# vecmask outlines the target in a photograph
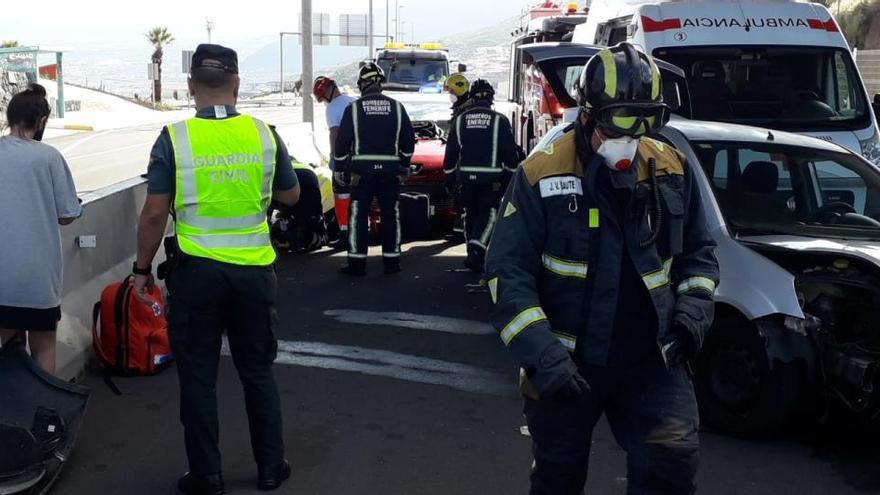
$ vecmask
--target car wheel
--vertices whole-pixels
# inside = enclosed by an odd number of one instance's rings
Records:
[[[776,363],[771,367],[766,351],[764,340],[759,334],[755,325],[743,318],[727,317],[718,319],[707,335],[705,343],[696,363],[695,387],[702,421],[707,425],[727,434],[746,437],[765,436],[781,431],[790,417],[798,400],[800,385],[800,374],[796,363]]]

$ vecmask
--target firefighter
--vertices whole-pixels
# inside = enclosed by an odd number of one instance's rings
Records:
[[[313,87],[313,94],[319,103],[326,103],[326,119],[329,132],[331,158],[329,166],[334,172],[333,186],[335,201],[334,211],[340,232],[339,238],[335,247],[347,250],[347,245],[349,224],[348,213],[351,201],[350,192],[344,180],[344,174],[336,172],[336,164],[333,159],[335,143],[342,117],[346,109],[356,98],[342,93],[334,80],[325,76],[319,76],[315,81]]]
[[[407,175],[415,146],[415,134],[408,115],[402,104],[382,94],[383,85],[386,80],[384,72],[377,64],[370,62],[362,66],[359,72],[358,85],[362,96],[346,109],[340,125],[334,155],[338,170],[348,175],[352,191],[350,214],[349,246],[348,263],[342,270],[343,274],[363,276],[365,272],[369,237],[369,216],[374,196],[378,199],[381,216],[381,229],[384,269],[386,275],[400,272],[401,242],[398,200],[401,177]]]
[[[464,74],[457,73],[450,76],[445,83],[444,88],[449,94],[452,105],[452,118],[453,120],[470,107],[471,100],[469,96],[470,88],[470,82]]]
[[[460,188],[459,201],[463,208],[462,213],[467,249],[466,267],[478,273],[483,271],[485,253],[495,225],[500,201],[511,173],[516,170],[519,159],[510,124],[506,117],[492,109],[495,91],[488,81],[479,78],[473,84],[469,94],[470,108],[459,115],[452,123],[444,160],[444,168],[447,179],[447,187],[451,192]]]
[[[698,463],[698,415],[694,392],[686,364],[698,350],[713,319],[713,296],[719,276],[714,242],[708,231],[696,179],[684,157],[665,143],[644,137],[666,125],[670,110],[663,104],[660,72],[652,59],[626,42],[599,52],[587,62],[577,87],[581,109],[579,117],[557,140],[532,154],[517,171],[506,194],[487,263],[487,280],[493,303],[491,321],[519,362],[526,417],[533,442],[534,463],[530,494],[581,495],[585,483],[593,428],[603,412],[620,446],[627,452],[628,492],[635,494],[693,494]]]

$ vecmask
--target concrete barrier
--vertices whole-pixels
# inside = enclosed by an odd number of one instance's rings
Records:
[[[146,181],[141,178],[136,178],[81,196],[85,210],[83,217],[68,226],[62,227],[62,248],[64,264],[64,282],[62,308],[62,318],[58,331],[58,344],[57,367],[59,377],[68,380],[79,376],[85,368],[92,355],[91,344],[92,309],[104,287],[129,275],[136,252],[136,234],[138,217],[146,195]],[[161,249],[155,265],[165,256]],[[95,247],[79,247],[93,243]]]

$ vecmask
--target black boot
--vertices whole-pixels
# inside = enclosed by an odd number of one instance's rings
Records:
[[[285,459],[280,465],[269,467],[260,467],[258,471],[258,489],[264,491],[277,490],[291,475],[291,467],[289,461]]]
[[[349,258],[347,265],[343,267],[340,271],[341,274],[355,276],[365,276],[366,274],[365,265],[366,267],[366,261]]]
[[[199,476],[191,473],[187,473],[178,480],[178,489],[183,493],[187,495],[223,495],[225,491],[222,475],[219,473],[206,476]]]
[[[474,273],[483,273],[484,269],[484,261],[477,256],[472,255],[468,255],[463,264]]]

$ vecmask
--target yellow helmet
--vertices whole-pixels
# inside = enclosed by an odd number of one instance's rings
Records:
[[[465,96],[468,92],[470,88],[470,82],[464,74],[456,73],[450,76],[446,81],[444,87],[445,90],[459,98]]]

